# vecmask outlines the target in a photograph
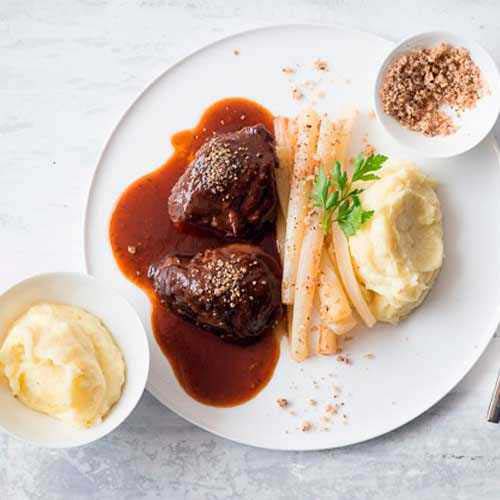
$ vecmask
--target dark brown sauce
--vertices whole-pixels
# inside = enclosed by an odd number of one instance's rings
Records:
[[[193,232],[179,232],[171,222],[168,214],[167,201],[172,187],[183,172],[201,145],[216,132],[229,132],[260,123],[264,124],[269,131],[273,131],[271,113],[256,103],[242,98],[231,98],[219,101],[208,108],[195,128],[176,133],[171,140],[174,150],[172,157],[161,167],[131,184],[121,196],[113,213],[110,225],[110,239],[113,253],[119,267],[126,277],[147,292],[153,306],[152,323],[157,342],[169,360],[179,382],[186,392],[198,401],[215,406],[231,406],[243,403],[256,395],[267,383],[272,375],[279,356],[279,343],[275,332],[269,332],[252,345],[242,346],[222,342],[216,335],[207,332],[179,318],[160,304],[147,277],[147,271],[150,265],[167,253],[194,254],[202,250],[226,243],[217,237]],[[278,259],[274,228],[269,228],[254,242]]]

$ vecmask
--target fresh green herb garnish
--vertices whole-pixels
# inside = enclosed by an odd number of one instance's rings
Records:
[[[341,164],[337,161],[332,169],[330,177],[325,173],[324,169],[320,168],[314,182],[312,197],[315,207],[322,209],[322,229],[327,234],[332,222],[337,222],[347,237],[353,236],[365,222],[373,216],[373,211],[363,210],[359,196],[363,191],[363,189],[353,187],[354,183],[360,181],[372,181],[380,178],[373,173],[381,168],[387,157],[382,155],[372,155],[365,158],[361,153],[354,159],[354,171],[351,179],[349,180],[347,172],[343,170]]]

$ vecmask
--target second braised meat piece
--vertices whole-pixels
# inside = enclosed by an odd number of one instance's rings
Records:
[[[274,220],[276,208],[276,193],[274,171],[277,165],[272,136],[262,124],[244,128],[237,132],[216,135],[200,148],[191,163],[172,189],[168,202],[168,209],[171,220],[177,225],[188,224],[208,229],[224,237],[235,238],[247,237],[259,230],[263,223]]]
[[[257,337],[275,324],[280,317],[281,311],[279,271],[274,259],[257,247],[244,244],[234,244],[200,252],[192,258],[179,256],[167,256],[156,266],[150,267],[149,276],[153,281],[156,293],[173,311],[198,325],[215,333],[225,340],[238,341]]]

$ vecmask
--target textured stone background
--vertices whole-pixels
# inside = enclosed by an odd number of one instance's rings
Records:
[[[381,1],[303,0],[255,1],[164,0],[122,1],[104,0],[56,1],[0,0],[0,291],[30,274],[51,270],[83,269],[81,222],[86,194],[99,151],[118,118],[144,86],[180,57],[205,44],[233,32],[262,25],[289,22],[337,23],[374,32],[395,39],[420,30],[439,28],[465,33],[484,44],[500,64],[500,3],[496,1]],[[117,431],[93,446],[67,451],[38,450],[0,434],[0,499],[6,499],[182,498],[319,499],[500,499],[500,428],[485,422],[484,415],[500,359],[500,339],[496,336],[485,355],[462,383],[437,406],[404,428],[376,440],[346,449],[312,453],[271,452],[237,445],[199,430],[159,405],[149,394],[145,394],[135,412]]]

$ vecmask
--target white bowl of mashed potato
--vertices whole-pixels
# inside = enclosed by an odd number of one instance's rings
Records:
[[[108,434],[125,420],[135,407],[145,389],[149,368],[149,349],[147,337],[141,321],[132,306],[123,298],[91,276],[75,273],[51,273],[32,277],[16,285],[0,296],[0,426],[11,435],[37,445],[54,448],[66,448],[88,444]]]

